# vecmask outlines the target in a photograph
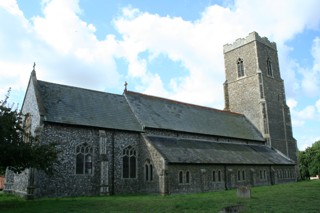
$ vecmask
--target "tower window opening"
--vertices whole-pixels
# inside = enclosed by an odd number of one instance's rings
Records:
[[[272,64],[269,58],[267,60],[267,75],[272,77],[273,75],[273,73]]]
[[[243,77],[244,75],[244,70],[243,61],[240,57],[237,61],[237,67],[238,73],[238,77]]]

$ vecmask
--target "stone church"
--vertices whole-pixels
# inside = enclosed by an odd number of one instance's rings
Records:
[[[7,168],[6,174],[5,191],[31,198],[36,197],[50,197],[104,195],[138,193],[149,193],[162,194],[203,192],[229,189],[241,186],[256,186],[278,184],[297,180],[296,166],[297,152],[296,142],[293,137],[290,112],[286,102],[284,83],[280,75],[276,44],[254,32],[245,38],[239,39],[232,44],[224,45],[225,72],[226,78],[224,85],[225,109],[220,110],[152,96],[125,90],[122,95],[114,94],[42,81],[37,79],[35,71],[32,71],[22,107],[22,112],[27,115],[25,128],[30,129],[31,133],[40,137],[40,143],[56,143],[59,151],[59,162],[56,166],[57,172],[52,176],[48,176],[43,172],[30,168],[17,175]]]

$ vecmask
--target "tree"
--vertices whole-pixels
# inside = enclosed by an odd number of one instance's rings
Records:
[[[312,144],[312,146],[307,148],[305,151],[299,152],[299,162],[300,174],[303,180],[304,179],[308,179],[311,177],[309,176],[314,176],[318,175],[319,178],[320,176],[320,140]]]
[[[7,102],[10,92],[10,88],[4,100],[5,101],[0,101],[0,174],[4,174],[5,169],[8,167],[15,172],[20,172],[27,168],[34,168],[38,169],[43,170],[48,174],[53,172],[53,165],[57,158],[57,151],[54,144],[41,144],[38,139],[38,137],[32,137],[30,133],[25,131],[23,124],[23,118],[26,116],[11,107],[7,106]]]
[[[313,144],[311,148],[309,148],[310,158],[309,171],[311,175],[312,176],[316,176],[317,174],[319,178],[320,176],[320,140]]]
[[[299,165],[300,175],[302,180],[310,179],[309,168],[309,164],[310,160],[308,155],[307,155],[306,151],[300,151],[298,155],[298,159]]]

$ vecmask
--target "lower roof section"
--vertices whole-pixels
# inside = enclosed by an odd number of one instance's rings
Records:
[[[235,143],[222,143],[203,140],[170,137],[154,136],[146,135],[145,138],[147,140],[161,153],[168,163],[189,163],[198,164],[229,164],[272,165],[294,165],[295,163],[275,150],[267,146],[263,145],[233,144]]]

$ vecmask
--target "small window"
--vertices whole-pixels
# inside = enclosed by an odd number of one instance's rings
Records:
[[[86,143],[83,143],[76,147],[76,174],[92,174],[92,153],[93,151],[91,146]]]
[[[272,64],[269,58],[267,60],[267,75],[272,77],[273,75],[273,73]]]
[[[243,61],[240,57],[237,61],[237,65],[238,77],[243,77],[244,75],[244,70]]]
[[[183,182],[183,172],[181,170],[179,173],[179,183],[182,184]]]
[[[186,182],[187,184],[190,183],[190,174],[188,170],[186,173]]]
[[[150,161],[151,160],[146,160],[145,167],[145,180],[148,181],[152,181],[153,179],[153,167]]]
[[[136,152],[134,148],[135,147],[129,146],[123,150],[122,164],[123,174],[122,172],[123,178],[136,178]]]
[[[213,174],[212,179],[213,180],[211,181],[216,182],[216,171],[213,171],[212,176]]]
[[[145,180],[148,181],[149,181],[149,166],[147,165],[145,165]]]
[[[239,181],[244,181],[246,179],[245,174],[245,170],[238,170],[237,175],[238,182]]]
[[[220,183],[222,178],[221,177],[221,171],[219,169],[218,174],[218,180]]]

